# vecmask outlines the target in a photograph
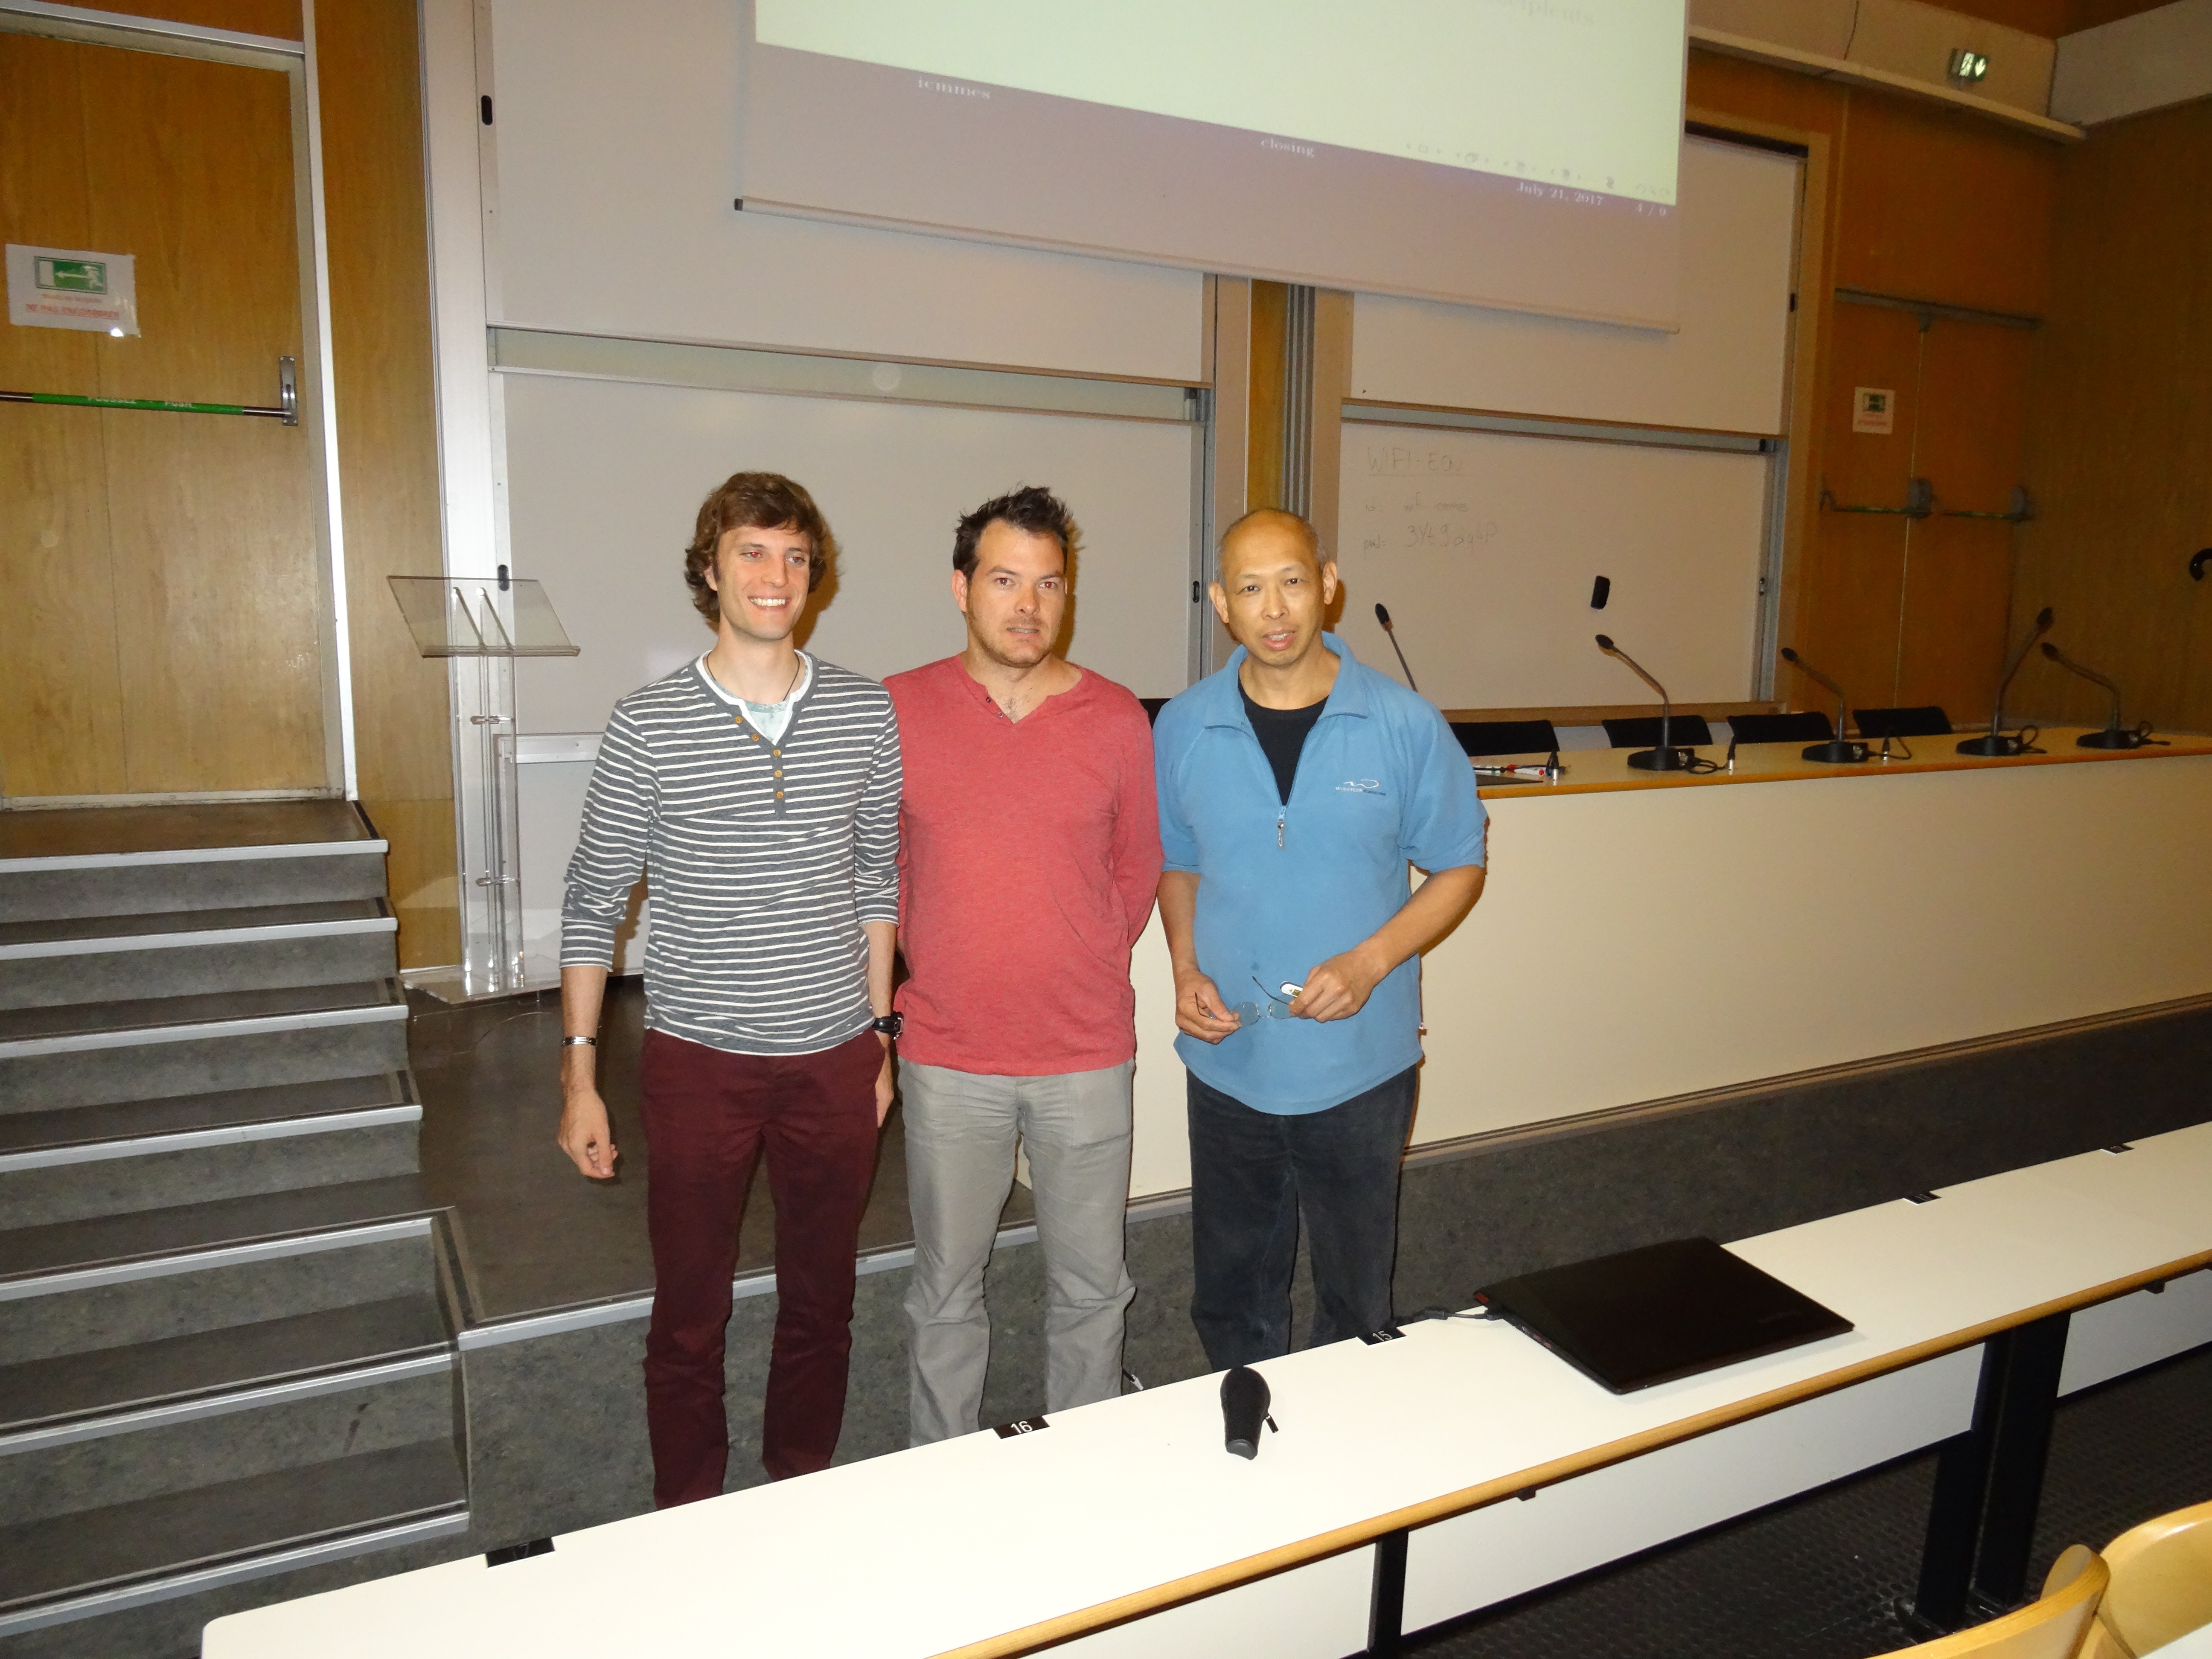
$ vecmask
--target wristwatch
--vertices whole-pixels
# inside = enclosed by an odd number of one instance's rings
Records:
[[[879,1035],[896,1041],[903,1032],[903,1014],[895,1012],[890,1014],[876,1018],[872,1022],[871,1030]]]

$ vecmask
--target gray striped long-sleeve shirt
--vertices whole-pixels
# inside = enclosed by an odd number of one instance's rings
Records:
[[[814,658],[814,674],[780,742],[771,744],[707,685],[695,663],[623,698],[611,713],[590,784],[563,903],[562,966],[611,966],[614,935],[635,883],[650,871],[651,924],[645,967],[648,1027],[732,1053],[800,1055],[835,1047],[869,1025],[864,921],[896,921],[897,816],[902,781],[893,705],[881,684]]]

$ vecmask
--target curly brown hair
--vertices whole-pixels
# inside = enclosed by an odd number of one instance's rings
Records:
[[[686,550],[684,578],[696,608],[710,626],[716,624],[720,615],[718,595],[707,581],[723,533],[742,527],[799,531],[810,538],[809,593],[820,587],[836,553],[835,539],[823,516],[805,488],[781,475],[766,472],[738,472],[712,491],[699,508],[693,538]]]

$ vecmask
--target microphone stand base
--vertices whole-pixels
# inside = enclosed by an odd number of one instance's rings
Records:
[[[1626,765],[1640,770],[1667,772],[1688,770],[1695,758],[1693,749],[1670,746],[1663,749],[1657,748],[1632,753],[1626,757]]]
[[[1801,752],[1801,758],[1807,762],[1832,764],[1859,764],[1868,762],[1869,751],[1865,744],[1838,738],[1805,747]]]
[[[2135,729],[2107,729],[2084,734],[2076,739],[2076,747],[2094,750],[2133,750],[2144,746],[2145,738],[2142,733]]]
[[[2027,752],[2027,744],[2019,735],[2006,733],[1990,734],[1960,743],[1955,748],[1959,755],[1987,757],[2013,757]]]

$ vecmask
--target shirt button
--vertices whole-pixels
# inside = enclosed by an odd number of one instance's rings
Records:
[[[776,790],[775,798],[780,800],[784,798],[782,790]]]

